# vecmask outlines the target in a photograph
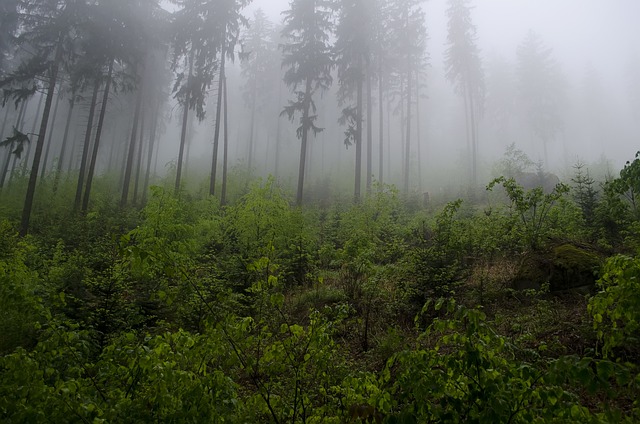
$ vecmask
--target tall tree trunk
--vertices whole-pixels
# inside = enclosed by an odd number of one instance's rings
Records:
[[[371,191],[372,177],[373,172],[372,155],[373,146],[372,129],[372,85],[371,66],[369,57],[367,55],[366,62],[366,68],[367,112],[367,165],[366,188],[368,195]]]
[[[81,205],[84,182],[87,163],[87,158],[90,150],[91,142],[91,137],[93,129],[93,122],[97,100],[98,91],[100,86],[100,80],[96,78],[89,111],[89,115],[86,128],[81,161],[76,190],[74,205],[74,209],[78,209]]]
[[[211,196],[215,195],[216,177],[217,170],[218,152],[219,140],[221,123],[220,121],[222,105],[223,87],[223,82],[225,78],[226,41],[226,26],[222,36],[223,44],[221,50],[221,59],[218,86],[216,116],[216,120],[214,134],[214,139],[212,161],[209,192]]]
[[[276,180],[278,180],[279,176],[281,148],[281,117],[278,113],[277,118],[276,134],[275,155],[275,168],[274,172]],[[278,110],[281,110],[282,104],[282,82],[281,79],[279,83],[278,96],[278,105],[277,103]]]
[[[127,205],[129,191],[131,183],[131,178],[138,131],[138,127],[140,118],[143,96],[144,98],[144,78],[138,91],[131,134],[126,159],[123,182],[122,194],[120,202],[120,206],[123,207]]]
[[[412,93],[412,66],[411,57],[409,56],[408,60],[407,83],[407,104],[406,131],[405,163],[404,174],[404,190],[405,194],[409,194],[409,176],[410,166],[411,144],[411,115]]]
[[[312,80],[307,77],[306,83],[303,109],[302,128],[302,133],[300,158],[296,202],[298,206],[302,206],[304,180],[305,172],[307,151],[308,129],[309,111],[311,103]]]
[[[221,199],[221,205],[226,205],[227,187],[228,165],[228,141],[229,137],[228,130],[228,105],[227,86],[226,75],[223,81],[223,110],[224,114],[223,127],[224,127],[223,142],[224,151],[223,156],[223,171],[222,176]]]
[[[174,190],[176,195],[178,194],[180,190],[185,146],[189,117],[189,106],[191,98],[191,83],[192,79],[194,55],[195,49],[192,47],[189,58],[189,71],[187,79],[187,90],[183,109],[182,124],[178,159],[176,171],[176,178]]]
[[[404,75],[400,75],[400,131],[401,135],[400,146],[401,154],[400,158],[401,166],[401,172],[403,172],[404,168],[405,152],[406,142],[406,122],[405,99],[406,101],[405,92],[405,80]]]
[[[95,173],[97,159],[105,117],[113,74],[113,69],[115,60],[111,59],[105,83],[105,87],[102,100],[100,113],[91,159],[87,176],[86,186],[83,199],[82,207],[82,211],[84,214],[88,210],[88,206],[92,187],[92,183]]]
[[[422,192],[422,168],[421,135],[421,126],[420,103],[420,83],[419,74],[420,73],[416,72],[416,130],[417,132],[416,137],[417,159],[418,185],[418,189],[421,194]]]
[[[20,235],[25,236],[28,232],[30,219],[37,182],[38,172],[44,143],[46,135],[47,127],[52,104],[55,93],[55,87],[57,82],[59,67],[62,57],[63,52],[61,39],[59,39],[57,44],[55,57],[50,72],[49,85],[39,132],[30,176],[21,220]]]
[[[9,165],[13,156],[15,162],[15,156],[12,152],[14,147],[14,143],[7,147],[7,152],[0,176],[0,188],[4,187],[5,179],[7,174],[9,170]],[[16,119],[15,129],[19,129],[22,118],[24,115],[26,108],[27,100],[23,100],[21,105],[20,110]]]
[[[49,134],[47,139],[45,153],[43,161],[41,174],[43,178],[46,174],[46,168],[50,151],[53,132],[55,125],[59,104],[62,96],[61,93],[58,93],[55,104],[53,114],[51,121],[51,126],[52,128]]]
[[[144,130],[145,112],[144,107],[141,113],[140,125],[139,138],[137,149],[135,169],[134,185],[133,196],[133,204],[137,205],[139,185],[140,176],[142,164],[143,151],[144,143]]]
[[[255,76],[252,87],[252,100],[250,122],[250,131],[248,147],[248,170],[250,175],[252,174],[253,160],[255,139],[254,141],[255,125],[255,120],[257,101],[257,82]],[[254,73],[256,76],[257,70]]]
[[[11,109],[9,105],[6,105],[5,108],[5,113],[3,121],[2,126],[0,129],[0,142],[2,139],[3,141],[5,137],[4,137],[6,126],[6,124],[8,120],[10,109]]]
[[[391,103],[390,96],[387,96],[386,121],[387,142],[386,147],[386,163],[387,173],[389,176],[389,180],[391,180],[391,139],[391,110],[392,108]]]
[[[71,97],[63,136],[62,140],[60,153],[58,158],[57,167],[55,174],[53,186],[53,192],[55,193],[57,190],[62,169],[65,158],[66,148],[67,148],[69,132],[71,121],[73,115],[75,103],[75,95],[72,93]]]
[[[360,202],[361,190],[362,155],[362,120],[363,116],[362,112],[363,104],[363,83],[362,78],[359,78],[357,82],[356,107],[356,138],[355,142],[356,146],[355,180],[354,197],[355,202]],[[362,70],[362,59],[359,58],[358,68]]]
[[[143,189],[143,193],[142,200],[143,204],[146,203],[149,184],[150,180],[151,164],[154,152],[155,142],[156,135],[160,112],[160,102],[158,101],[154,110],[150,132],[147,160]]]
[[[467,91],[466,87],[463,87],[463,91],[462,95],[464,100],[465,124],[465,134],[467,145],[467,166],[470,173],[471,168],[472,156],[472,141],[470,125],[469,112],[469,103]],[[472,174],[469,179],[472,180]]]
[[[472,92],[469,96],[470,116],[471,135],[472,159],[472,176],[473,192],[475,195],[475,190],[478,182],[477,167],[477,140],[476,123],[474,99]]]
[[[378,87],[379,129],[379,191],[383,190],[384,178],[384,120],[383,93],[383,87],[382,66],[380,66],[379,70]]]
[[[23,107],[21,108],[21,112],[18,116],[16,127],[20,132],[24,132],[25,118],[29,102],[30,102],[30,98],[23,101]],[[9,179],[6,185],[9,187],[15,174],[16,167],[18,163],[18,159],[19,159],[18,155],[13,155],[13,160],[11,164],[11,169],[9,173]]]
[[[32,126],[30,131],[30,135],[35,135],[34,133],[37,125],[39,121],[38,120],[40,117],[40,113],[45,95],[41,94],[39,99],[37,108],[36,113],[34,117]],[[27,170],[29,161],[31,154],[31,150],[33,143],[28,143],[28,145],[23,164],[22,172],[26,175]]]

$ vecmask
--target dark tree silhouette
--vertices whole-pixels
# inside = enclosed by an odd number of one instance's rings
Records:
[[[286,41],[282,46],[283,56],[283,67],[287,68],[284,77],[284,82],[293,89],[295,97],[284,109],[283,113],[293,120],[297,113],[301,114],[300,125],[297,129],[297,135],[301,140],[301,147],[296,200],[298,205],[302,204],[308,137],[309,130],[315,135],[323,130],[315,125],[317,116],[313,96],[316,91],[328,89],[332,82],[331,70],[333,66],[333,60],[331,52],[330,39],[334,26],[332,21],[333,7],[333,2],[328,0],[293,0],[290,4],[290,9],[284,12],[284,26],[281,34]]]
[[[446,77],[455,87],[457,93],[463,97],[465,110],[465,121],[467,132],[467,138],[471,160],[471,181],[474,188],[477,184],[478,140],[478,121],[483,109],[484,101],[484,75],[479,50],[476,43],[476,27],[472,22],[470,0],[449,0],[447,12],[448,20],[447,49],[445,53],[445,63]]]

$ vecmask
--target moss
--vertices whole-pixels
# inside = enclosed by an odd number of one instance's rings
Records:
[[[552,290],[560,290],[584,286],[591,286],[595,284],[597,274],[601,261],[597,254],[571,244],[564,244],[554,248],[552,252],[553,272],[550,281]]]
[[[597,278],[597,272],[602,262],[598,255],[586,249],[567,243],[555,247],[548,251],[538,253],[524,259],[513,281],[513,287],[518,290],[527,289],[538,289],[545,283],[549,283],[551,291],[563,290],[586,286],[594,286]]]

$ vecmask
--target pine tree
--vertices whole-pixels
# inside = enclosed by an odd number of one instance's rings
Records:
[[[340,86],[339,95],[339,103],[343,105],[349,103],[343,110],[340,122],[348,125],[345,141],[346,146],[355,145],[356,151],[354,197],[357,202],[361,195],[363,132],[363,95],[365,83],[367,87],[367,109],[368,141],[371,141],[371,74],[373,70],[371,63],[371,53],[374,36],[372,24],[374,3],[367,0],[344,0],[340,2],[339,17],[336,33],[335,53],[337,58],[338,78]],[[367,159],[367,173],[371,174],[370,143],[368,143]],[[370,189],[371,178],[367,175],[367,189]]]
[[[403,165],[403,190],[407,195],[409,191],[409,183],[411,152],[412,109],[414,89],[416,74],[421,66],[423,66],[426,60],[425,53],[427,34],[424,13],[420,6],[423,0],[391,0],[389,7],[389,21],[390,45],[393,52],[396,77],[400,82],[400,95],[401,121],[404,142],[403,151],[404,156]]]
[[[244,36],[243,44],[246,51],[246,59],[241,62],[242,74],[245,79],[245,83],[243,87],[245,104],[250,110],[250,130],[248,148],[248,168],[251,173],[256,146],[256,133],[255,128],[258,118],[259,111],[268,111],[271,103],[276,96],[277,87],[273,83],[274,72],[279,74],[280,63],[277,43],[273,38],[273,25],[262,10],[258,9],[255,13]],[[270,114],[268,120],[274,119]]]
[[[455,87],[457,93],[463,97],[465,110],[465,123],[467,131],[467,137],[471,160],[471,181],[474,188],[477,184],[478,178],[477,174],[478,150],[478,121],[483,109],[484,101],[484,75],[479,50],[476,43],[476,27],[472,22],[470,0],[449,0],[447,12],[448,22],[447,49],[445,53],[445,63],[446,77]]]
[[[295,97],[282,111],[293,121],[296,114],[300,114],[300,125],[297,129],[297,135],[301,140],[301,147],[296,200],[298,205],[302,205],[304,180],[309,130],[315,135],[323,130],[314,124],[317,118],[313,95],[318,91],[328,90],[332,82],[331,70],[334,64],[331,50],[330,39],[334,26],[332,19],[333,11],[333,2],[329,0],[291,0],[290,9],[284,12],[284,26],[281,34],[287,41],[282,45],[283,57],[283,67],[287,69],[284,76],[284,81],[293,91]]]
[[[47,133],[49,117],[61,68],[70,66],[73,61],[73,48],[77,40],[77,29],[80,21],[84,15],[85,3],[80,0],[57,1],[51,0],[21,0],[19,4],[20,18],[19,22],[20,34],[16,40],[18,45],[28,45],[32,55],[22,60],[18,68],[3,79],[0,84],[6,95],[13,96],[20,95],[26,84],[33,87],[38,79],[44,79],[46,86],[46,97],[27,188],[20,228],[20,235],[26,235],[28,231],[43,150]]]

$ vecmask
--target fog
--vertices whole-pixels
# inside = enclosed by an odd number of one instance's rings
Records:
[[[447,73],[448,23],[449,0],[420,1],[411,13],[422,10],[424,19],[420,24],[426,35],[406,80],[402,69],[389,71],[393,86],[378,87],[378,75],[373,75],[370,122],[366,122],[366,101],[355,108],[362,117],[362,128],[346,147],[345,139],[349,121],[339,123],[346,106],[356,106],[356,92],[341,72],[349,66],[339,59],[331,70],[332,84],[312,92],[318,133],[309,130],[305,172],[300,170],[301,142],[299,110],[290,121],[282,112],[295,97],[292,84],[283,82],[282,47],[288,43],[286,36],[279,35],[289,0],[255,0],[240,11],[250,24],[238,27],[238,44],[226,63],[227,113],[217,114],[220,67],[220,56],[210,58],[210,81],[204,83],[200,117],[186,110],[179,90],[181,76],[188,74],[189,40],[181,53],[170,35],[153,56],[153,63],[137,81],[137,88],[110,93],[105,123],[106,140],[96,159],[98,174],[114,169],[124,173],[131,132],[142,131],[141,144],[148,147],[152,124],[157,121],[157,144],[148,151],[138,148],[138,172],[145,161],[153,164],[151,179],[183,174],[185,181],[204,190],[211,167],[214,143],[218,145],[216,164],[220,173],[226,156],[231,178],[274,175],[293,190],[304,173],[305,190],[351,193],[359,145],[362,149],[361,184],[368,185],[367,173],[371,170],[371,179],[396,185],[406,192],[461,192],[470,185],[482,186],[501,172],[500,163],[508,149],[521,151],[531,159],[528,171],[545,170],[568,180],[576,163],[585,162],[595,176],[615,172],[640,149],[640,27],[636,22],[640,12],[640,3],[634,0],[477,0],[468,2],[478,58],[478,97],[465,97]],[[86,103],[72,118],[72,159],[58,156],[65,119],[59,118],[53,122],[49,168],[62,161],[70,172],[80,167],[88,110]],[[266,30],[265,49],[272,56],[253,66],[262,48],[250,45],[257,11],[263,11],[273,28]],[[37,101],[30,101],[22,117],[9,101],[5,106],[5,119],[25,126],[42,114]],[[140,115],[147,120],[135,129],[134,111],[141,81],[156,80],[158,94],[146,94]],[[543,71],[524,69],[526,50],[526,41],[537,47]],[[19,66],[21,54],[6,54],[3,73],[8,75]],[[174,16],[186,5],[163,2],[159,5]],[[91,85],[79,89],[84,102],[91,97]],[[410,95],[405,89],[406,81],[420,86]],[[333,45],[341,39],[339,33],[332,33],[327,41]],[[341,11],[334,11],[332,19],[340,29]],[[178,161],[183,128],[185,136],[182,159]],[[216,125],[216,118],[227,116],[227,124]],[[124,59],[115,66],[129,67]],[[10,134],[6,124],[2,139]],[[64,116],[65,101],[58,116]],[[224,150],[225,133],[229,149]],[[159,118],[153,117],[157,105]]]

